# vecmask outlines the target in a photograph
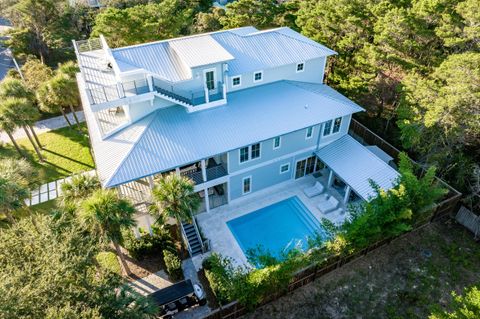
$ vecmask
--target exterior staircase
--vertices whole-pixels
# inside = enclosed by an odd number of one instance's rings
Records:
[[[200,236],[194,225],[192,223],[182,222],[182,232],[187,242],[188,248],[188,250],[191,256],[192,257],[197,255],[203,253],[203,250]]]
[[[191,100],[187,98],[169,91],[159,87],[158,86],[154,86],[154,91],[158,97],[159,97],[177,104],[187,107],[192,107],[195,105],[193,105]]]

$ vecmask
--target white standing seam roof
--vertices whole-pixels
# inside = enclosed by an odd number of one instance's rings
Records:
[[[188,114],[183,107],[174,106],[158,110],[103,141],[94,144],[94,149],[102,149],[105,142],[112,148],[112,142],[122,148],[123,154],[112,162],[110,152],[95,153],[97,163],[112,163],[106,167],[98,166],[99,174],[105,187],[111,187],[213,156],[251,144],[318,124],[334,118],[351,114],[364,109],[350,101],[346,103],[338,92],[323,84],[312,84],[316,90],[302,88],[300,82],[280,81],[235,92],[229,93],[227,105]],[[130,130],[137,130],[139,124],[144,133],[131,135],[125,133]],[[126,152],[125,145],[131,146]]]
[[[113,49],[112,53],[121,72],[133,71],[135,68],[156,74],[166,80],[173,82],[187,80],[192,77],[191,68],[211,64],[228,61],[230,76],[301,62],[312,59],[336,54],[336,52],[288,28],[280,28],[263,31],[259,31],[252,27],[241,28],[179,38]]]
[[[170,46],[187,66],[191,68],[231,60],[235,58],[228,52],[216,41],[209,35],[202,35],[204,36],[187,37],[169,41]]]
[[[316,155],[343,180],[346,184],[350,185],[355,192],[365,200],[369,200],[377,195],[376,194],[370,184],[370,180],[374,181],[381,189],[388,190],[394,187],[399,176],[398,172],[387,164],[350,135],[346,135],[316,151]]]

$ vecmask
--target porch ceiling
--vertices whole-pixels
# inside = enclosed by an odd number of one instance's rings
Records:
[[[373,153],[349,135],[346,135],[315,152],[318,157],[360,196],[365,200],[369,200],[376,195],[370,184],[370,179],[379,185],[382,189],[387,190],[393,187],[396,181],[399,176],[398,172],[383,161]]]

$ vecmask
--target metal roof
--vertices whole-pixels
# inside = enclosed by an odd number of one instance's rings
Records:
[[[174,50],[179,57],[181,61],[191,68],[197,67],[199,66],[222,62],[234,59],[234,57],[228,52],[216,41],[209,35],[202,35],[204,36],[199,36],[175,39],[169,42],[170,47]]]
[[[130,71],[133,69],[143,69],[148,72],[152,72],[162,78],[172,82],[183,81],[191,78],[191,70],[184,64],[182,62],[175,52],[169,46],[168,42],[156,42],[148,44],[126,47],[112,50],[112,53],[119,67],[120,71],[125,72]]]
[[[216,155],[247,145],[308,127],[338,117],[364,110],[354,103],[345,103],[331,96],[340,94],[326,85],[318,84],[315,92],[301,88],[298,82],[280,81],[239,91],[228,94],[228,104],[199,112],[187,113],[183,107],[173,106],[155,111],[140,122],[141,127],[146,125],[141,136],[134,141],[123,141],[125,131],[133,130],[140,124],[135,123],[106,140],[113,140],[123,148],[127,144],[132,145],[131,149],[123,155],[121,164],[117,160],[104,172],[100,173],[104,180],[105,186],[111,187]],[[97,158],[97,162],[109,162],[111,157],[110,152],[104,152],[105,158]]]
[[[121,72],[127,72],[137,68],[156,74],[162,78],[172,82],[183,81],[191,78],[191,68],[216,63],[228,61],[230,75],[242,74],[258,70],[296,63],[312,59],[335,54],[334,51],[288,28],[280,28],[263,31],[259,31],[252,27],[239,28],[149,43],[113,49],[112,53]]]
[[[355,192],[364,199],[368,200],[372,198],[376,195],[370,184],[370,179],[379,185],[382,189],[387,190],[391,189],[399,176],[398,172],[387,164],[350,135],[346,135],[316,151],[316,155],[342,179],[346,184],[350,185]]]
[[[336,52],[288,28],[277,29],[255,32],[244,35],[240,35],[232,32],[225,31],[211,34],[214,39],[236,58],[229,62],[229,74],[234,75],[246,73],[258,70],[296,63],[312,59],[335,54]]]

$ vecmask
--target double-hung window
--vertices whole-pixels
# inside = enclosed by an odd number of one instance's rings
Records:
[[[248,161],[251,160],[259,158],[261,153],[261,143],[257,143],[252,145],[241,148],[240,147],[239,154],[239,159],[240,163],[243,163]]]
[[[242,194],[247,194],[251,192],[251,177],[249,176],[242,179]]]
[[[312,127],[308,127],[306,131],[306,139],[308,139],[312,138],[313,134],[313,125]]]
[[[253,144],[251,147],[251,158],[252,160],[260,157],[260,143],[256,143],[258,144]]]
[[[334,120],[333,131],[333,133],[335,133],[339,132],[341,126],[342,118],[343,117],[339,117]]]
[[[244,147],[240,149],[240,163],[241,163],[245,162],[249,160],[249,147]]]
[[[277,137],[275,137],[273,141],[273,149],[277,149],[280,148],[281,142],[281,137],[279,136]]]
[[[332,122],[332,120],[328,120],[330,121],[325,122],[323,133],[323,136],[326,136],[331,134]]]

